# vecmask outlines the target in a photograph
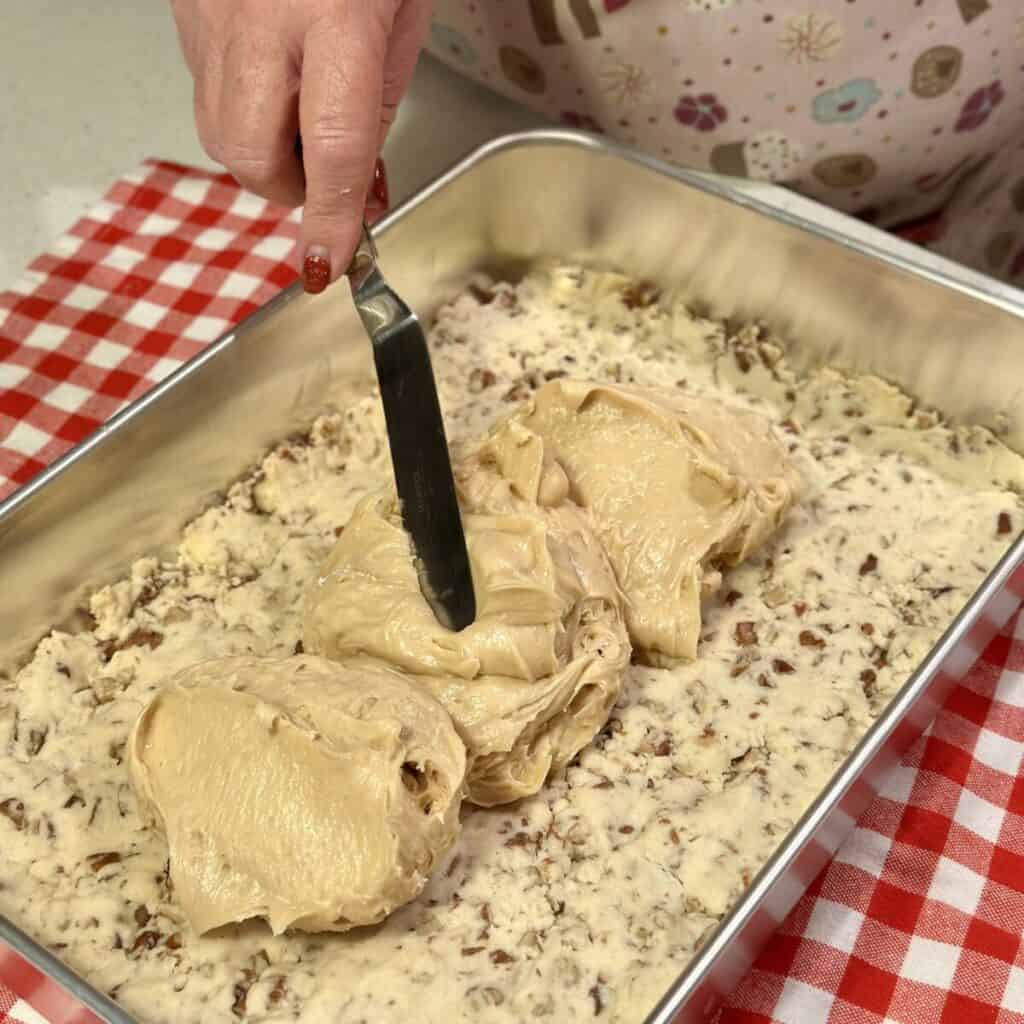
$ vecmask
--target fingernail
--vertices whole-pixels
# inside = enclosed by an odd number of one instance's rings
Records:
[[[309,294],[317,294],[322,293],[330,282],[331,272],[331,265],[329,255],[326,249],[321,246],[310,246],[307,250],[304,258],[302,275],[305,292]]]
[[[386,170],[383,160],[379,157],[375,166],[373,184],[371,190],[372,196],[386,211],[389,207],[389,189]]]

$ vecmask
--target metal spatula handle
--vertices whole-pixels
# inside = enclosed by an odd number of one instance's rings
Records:
[[[377,250],[368,226],[364,221],[358,246],[346,271],[346,275],[349,279],[354,293],[358,293],[365,285],[369,276],[377,268]]]

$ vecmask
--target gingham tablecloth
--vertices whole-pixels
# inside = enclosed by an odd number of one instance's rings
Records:
[[[1024,1024],[1024,778],[1019,774],[1024,750],[1024,617],[1018,612],[951,697],[928,734],[914,747],[852,834],[779,930],[721,1014],[721,1024],[868,1024]],[[291,261],[298,234],[296,217],[241,191],[228,177],[153,161],[117,183],[98,206],[32,266],[24,279],[0,298],[0,497],[24,482],[296,277]],[[95,1017],[0,944],[0,1024],[93,1024]]]
[[[48,977],[0,942],[0,1024],[103,1024],[98,1017],[82,1005],[69,993],[52,982]]]
[[[0,499],[28,480],[125,405],[150,388],[297,277],[291,264],[298,238],[298,217],[243,191],[230,178],[164,162],[151,162],[116,183],[100,203],[28,269],[24,278],[0,297]]]

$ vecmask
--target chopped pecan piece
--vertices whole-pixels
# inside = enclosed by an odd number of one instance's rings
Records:
[[[0,803],[0,813],[10,821],[15,827],[19,831],[23,830],[25,823],[25,805],[20,799],[14,798],[8,798]]]
[[[92,871],[96,874],[105,867],[120,862],[122,858],[121,853],[114,851],[107,851],[88,855],[86,861]]]
[[[34,729],[29,731],[29,737],[27,746],[28,754],[35,757],[42,749],[46,741],[48,734],[48,726],[38,730]]]
[[[736,624],[735,633],[736,642],[742,646],[758,645],[758,636],[755,623],[751,621],[742,621]]]
[[[468,389],[471,394],[478,394],[495,384],[497,380],[496,376],[491,370],[478,367],[474,367],[471,371],[468,380]]]
[[[163,643],[163,635],[155,631],[141,628],[132,633],[124,642],[124,648],[128,648],[136,646],[145,646],[152,650],[156,649]]]
[[[625,307],[631,311],[652,306],[660,296],[660,289],[651,282],[641,281],[629,285],[622,291],[622,301]]]
[[[276,981],[273,988],[268,996],[268,1002],[272,1005],[277,1005],[284,997],[286,993],[286,980],[284,976],[279,976]]]
[[[480,305],[488,305],[494,301],[496,293],[492,289],[483,287],[476,283],[470,283],[467,289]]]
[[[131,951],[134,953],[151,950],[159,943],[161,936],[159,932],[150,930],[139,933],[134,942]]]
[[[810,630],[802,630],[799,637],[800,646],[816,648],[824,648],[826,644],[825,640]]]

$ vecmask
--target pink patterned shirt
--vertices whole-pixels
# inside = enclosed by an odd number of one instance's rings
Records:
[[[1024,0],[553,0],[436,0],[430,52],[465,74],[568,125],[610,135],[677,164],[784,184],[827,204],[892,228],[921,221],[914,236],[937,250],[1004,279],[1024,283]]]

